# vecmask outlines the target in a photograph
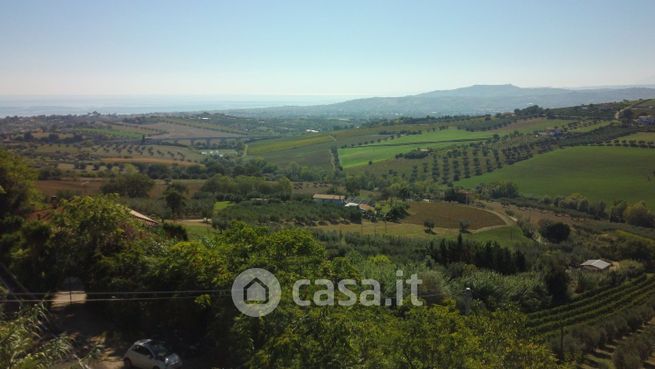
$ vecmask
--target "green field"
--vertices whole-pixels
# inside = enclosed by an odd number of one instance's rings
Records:
[[[557,127],[562,128],[575,121],[571,120],[552,119],[540,118],[534,118],[532,119],[528,119],[520,120],[502,128],[499,131],[507,133],[517,131],[523,133],[530,133],[536,131],[543,131],[548,129]]]
[[[322,134],[312,134],[304,136],[291,138],[259,141],[248,145],[248,155],[260,155],[273,152],[290,150],[313,145],[329,142],[333,142],[334,140],[333,136]]]
[[[471,188],[480,183],[499,181],[511,181],[517,184],[522,194],[534,196],[548,196],[566,195],[577,192],[592,200],[602,200],[609,202],[616,200],[624,200],[631,202],[643,200],[651,207],[655,209],[655,150],[623,147],[574,147],[550,152],[483,175],[462,180],[455,184]]]
[[[341,164],[344,168],[349,168],[366,165],[370,162],[378,162],[386,160],[393,159],[397,154],[404,153],[421,148],[442,148],[447,146],[481,140],[492,136],[494,133],[486,132],[469,132],[464,130],[450,129],[424,133],[419,135],[408,135],[392,140],[387,140],[353,148],[343,148],[339,149],[339,157]]]
[[[594,130],[600,128],[610,125],[613,121],[600,121],[584,126],[580,126],[571,130],[572,132],[576,132],[580,133],[589,132]]]
[[[480,242],[494,241],[505,247],[520,247],[536,242],[526,237],[518,226],[514,225],[509,226],[500,227],[466,235],[465,238]]]
[[[80,128],[75,130],[83,134],[98,135],[102,135],[112,137],[117,137],[131,139],[139,139],[143,137],[143,133],[122,129],[98,128]]]
[[[618,140],[623,141],[623,140],[630,141],[632,140],[650,142],[655,142],[655,132],[638,132],[636,133],[618,138]]]

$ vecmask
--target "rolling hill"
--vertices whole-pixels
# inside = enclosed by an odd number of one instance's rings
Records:
[[[523,88],[509,84],[505,85],[478,85],[450,90],[440,90],[414,95],[398,97],[377,97],[358,99],[325,105],[272,107],[268,108],[230,110],[230,114],[245,116],[266,117],[277,116],[290,117],[297,116],[310,117],[391,118],[400,116],[421,117],[428,115],[437,116],[450,115],[481,114],[512,111],[517,108],[522,108],[535,104],[549,108],[625,100],[634,100],[644,98],[655,98],[655,88],[640,87],[585,89],[537,88]]]

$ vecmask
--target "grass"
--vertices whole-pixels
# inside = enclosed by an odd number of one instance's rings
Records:
[[[625,200],[629,202],[645,201],[649,207],[655,208],[655,150],[649,149],[622,147],[574,147],[554,151],[525,160],[492,172],[459,181],[457,185],[472,188],[480,183],[500,181],[511,181],[518,185],[519,190],[523,195],[538,196],[562,196],[577,192],[582,194],[591,200],[603,200],[610,203],[614,200]]]
[[[194,240],[201,239],[214,233],[215,231],[210,224],[206,223],[186,221],[182,220],[175,223],[182,225],[186,230],[190,240]]]
[[[434,239],[435,237],[452,239],[457,237],[460,221],[465,221],[470,224],[469,229],[473,231],[487,227],[502,226],[506,223],[495,214],[485,210],[474,207],[456,203],[442,202],[411,202],[408,211],[409,215],[402,219],[399,223],[379,221],[375,223],[364,221],[360,224],[330,224],[317,227],[324,230],[333,230],[345,232],[369,234],[386,234],[400,236]],[[465,235],[465,237],[482,241],[495,240],[504,242],[508,241],[526,241],[518,227],[502,227],[495,229],[491,229]],[[424,220],[433,220],[436,226],[435,231],[436,235],[425,233]]]
[[[335,140],[332,136],[324,134],[311,134],[305,136],[290,138],[259,141],[248,145],[248,155],[260,155],[277,151],[284,151],[327,142],[332,142]]]
[[[436,228],[435,235],[428,234],[422,225],[403,223],[397,223],[389,222],[385,223],[381,221],[374,223],[368,221],[364,221],[360,224],[331,224],[318,226],[315,228],[326,231],[337,231],[345,233],[359,233],[367,235],[388,235],[428,239],[439,239],[446,235],[448,239],[456,237],[457,231],[452,229],[440,228]]]
[[[232,205],[232,202],[230,201],[218,201],[214,203],[213,210],[215,212],[225,209],[231,205]]]
[[[562,128],[573,122],[573,120],[550,119],[542,118],[535,118],[531,119],[527,119],[518,121],[498,130],[504,132],[512,132],[517,131],[523,133],[530,133],[536,131],[543,131],[552,128],[558,127]]]
[[[441,148],[460,143],[465,143],[469,141],[478,141],[492,136],[491,132],[470,132],[463,130],[451,129],[447,129],[415,135],[409,135],[400,137],[393,140],[387,140],[380,142],[376,142],[368,145],[349,148],[343,148],[339,149],[339,157],[341,164],[344,168],[349,168],[366,165],[370,162],[374,163],[395,158],[397,154],[404,153],[421,148]]]
[[[385,226],[384,222],[372,223],[364,220],[361,224],[333,224],[318,226],[315,228],[325,231],[335,231],[345,233],[357,233],[367,235],[388,235],[439,241],[443,239],[455,240],[458,235],[458,230],[449,228],[442,228],[438,227],[434,230],[434,234],[430,234],[426,233],[424,227],[416,224],[400,223],[394,223],[388,222]],[[517,226],[507,226],[473,233],[463,234],[463,238],[475,241],[482,242],[495,241],[500,245],[505,247],[516,248],[527,245],[533,244],[535,242],[525,237]]]
[[[633,140],[637,141],[654,142],[655,142],[655,132],[638,132],[633,134],[625,136],[620,137],[617,139],[621,141],[624,140],[629,141]]]
[[[496,228],[470,234],[465,236],[466,238],[480,242],[494,241],[499,243],[500,245],[510,247],[516,247],[528,244],[534,243],[534,241],[524,236],[522,231],[518,226],[512,225],[513,226],[508,226]]]
[[[598,122],[585,126],[581,126],[570,130],[570,131],[579,133],[583,133],[592,131],[596,129],[610,125],[613,121],[598,121]]]
[[[119,129],[99,128],[80,128],[75,130],[83,134],[98,135],[102,135],[106,136],[123,138],[134,139],[138,139],[142,138],[142,133],[126,130]]]

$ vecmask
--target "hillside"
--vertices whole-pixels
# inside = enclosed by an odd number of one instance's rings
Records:
[[[243,116],[299,116],[332,117],[385,118],[401,116],[422,117],[427,115],[438,116],[449,115],[482,114],[511,111],[535,104],[549,108],[615,101],[655,97],[655,89],[642,87],[573,90],[556,88],[522,88],[510,84],[506,85],[478,85],[450,90],[440,90],[414,95],[398,97],[377,97],[358,99],[328,105],[298,106],[233,110],[228,113]]]

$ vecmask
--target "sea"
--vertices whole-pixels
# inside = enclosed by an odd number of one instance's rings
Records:
[[[209,112],[269,107],[318,105],[338,102],[352,99],[354,96],[322,95],[279,95],[275,96],[259,95],[182,95],[178,96],[168,95],[125,95],[79,96],[75,95],[55,96],[39,96],[35,95],[7,96],[0,95],[0,117],[15,116],[62,115],[82,115],[95,112],[103,114],[135,114],[185,112]]]

